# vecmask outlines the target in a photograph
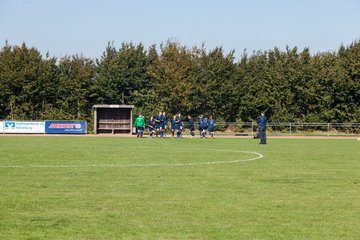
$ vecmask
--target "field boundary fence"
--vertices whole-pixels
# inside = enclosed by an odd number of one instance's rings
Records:
[[[360,136],[360,123],[309,123],[287,122],[268,122],[267,127],[267,135],[270,136],[336,136]],[[216,134],[222,135],[245,136],[255,136],[258,131],[258,124],[255,122],[217,122],[215,128]],[[187,123],[185,123],[185,128],[187,128]]]

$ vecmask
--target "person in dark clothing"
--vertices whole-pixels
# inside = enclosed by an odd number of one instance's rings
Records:
[[[184,121],[181,117],[180,113],[179,112],[180,122],[180,137],[181,139],[183,135]]]
[[[163,119],[162,116],[162,112],[159,112],[159,114],[155,116],[155,120],[156,132],[156,136],[157,138],[160,134],[160,137],[162,137],[162,127],[161,127]]]
[[[171,121],[171,127],[172,139],[174,137],[176,129],[176,115],[174,115],[172,120]]]
[[[168,118],[165,112],[165,110],[162,115],[163,117],[163,122],[162,127],[163,133],[163,137],[166,137],[167,136],[167,132]]]
[[[199,132],[201,138],[202,136],[202,129],[203,131],[202,126],[203,115],[200,115],[198,118]]]
[[[155,124],[152,115],[148,121],[148,128],[150,136],[150,138],[152,138],[154,134],[154,128]]]
[[[209,133],[212,140],[214,137],[215,126],[216,122],[215,119],[211,118],[213,117],[211,116],[208,122],[210,123],[208,123],[209,127]]]
[[[176,131],[177,135],[177,138],[181,138],[182,136],[182,127],[183,123],[181,118],[181,114],[179,113],[178,113],[175,119],[175,125],[177,132]]]
[[[205,116],[202,120],[202,121],[199,128],[203,129],[202,130],[201,134],[201,138],[206,138],[206,132],[208,128],[208,118],[206,117]]]
[[[266,131],[267,117],[266,117],[264,112],[261,112],[261,115],[257,121],[259,129],[259,133],[260,143],[258,144],[266,144]]]
[[[191,116],[189,114],[188,116],[189,129],[191,137],[192,138],[194,138],[195,134],[194,132],[195,128],[195,125],[193,120]]]

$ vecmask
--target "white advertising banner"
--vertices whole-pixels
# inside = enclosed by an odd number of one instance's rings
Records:
[[[4,134],[5,133],[45,133],[45,122],[40,122],[36,121],[32,122],[12,121],[5,121],[3,125]]]
[[[1,135],[4,131],[4,127],[3,129],[4,122],[2,121],[0,121],[0,133]]]

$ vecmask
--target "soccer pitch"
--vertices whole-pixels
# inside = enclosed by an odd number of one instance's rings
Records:
[[[258,145],[258,140],[248,139],[145,139],[109,137],[72,137],[0,136],[0,239],[287,239],[360,239],[360,142],[353,140],[327,140],[269,139],[267,145]]]

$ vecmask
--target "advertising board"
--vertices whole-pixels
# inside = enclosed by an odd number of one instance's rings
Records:
[[[4,133],[45,133],[45,122],[41,121],[4,121],[3,126]]]
[[[84,121],[46,121],[45,124],[45,133],[48,134],[86,134],[86,122]]]

